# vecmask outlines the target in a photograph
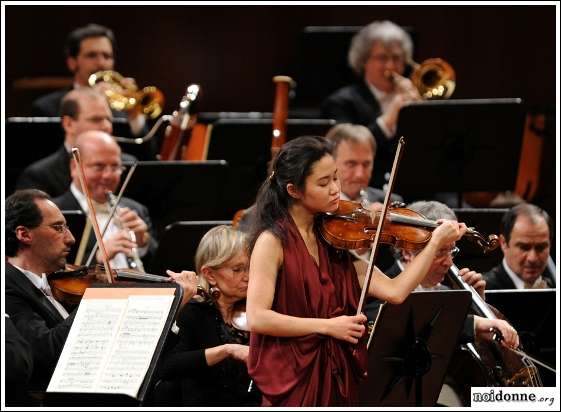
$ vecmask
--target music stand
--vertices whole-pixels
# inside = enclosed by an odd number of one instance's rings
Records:
[[[556,343],[556,327],[557,323],[556,306],[556,289],[511,289],[509,290],[489,290],[485,291],[486,302],[495,307],[500,311],[518,332],[524,351],[539,360],[553,367],[556,363],[557,348]],[[555,386],[555,374],[538,365],[544,386]]]
[[[435,406],[449,362],[465,320],[471,300],[471,292],[452,290],[445,291],[414,292],[400,305],[383,304],[378,314],[371,337],[368,353],[368,379],[359,388],[359,406]]]
[[[94,284],[90,287],[97,288],[175,288],[175,295],[162,332],[156,346],[148,369],[136,397],[132,397],[128,395],[115,393],[73,392],[45,392],[45,395],[42,406],[142,406],[151,401],[152,392],[155,384],[156,370],[160,358],[163,354],[164,348],[181,302],[183,295],[183,290],[180,285],[171,283],[152,283],[130,282],[125,282],[118,284]]]
[[[65,219],[70,231],[74,237],[76,241],[71,247],[70,253],[67,257],[67,262],[74,263],[78,249],[80,245],[80,241],[86,224],[87,216],[82,210],[63,210],[61,211]]]
[[[179,273],[182,270],[195,270],[195,263],[194,259],[197,248],[201,239],[206,232],[212,228],[219,225],[231,225],[231,220],[225,220],[223,221],[186,221],[176,222],[166,227],[164,232],[160,239],[159,245],[154,257],[147,268],[150,273],[161,275],[165,275],[166,268]]]
[[[258,118],[221,118],[213,124],[208,146],[207,159],[223,159],[227,161],[230,167],[228,179],[223,186],[229,204],[237,205],[232,212],[248,207],[254,203],[258,189],[267,176],[267,164],[271,159],[272,119]],[[334,120],[324,119],[288,119],[286,123],[287,140],[304,135],[323,135],[335,124]]]
[[[524,109],[521,99],[474,99],[462,100],[429,101],[411,104],[401,109],[398,123],[396,136],[405,136],[406,144],[394,190],[408,200],[432,198],[435,193],[446,192],[458,193],[459,201],[463,192],[478,191],[502,191],[514,189],[517,176],[524,122]]]
[[[137,167],[125,191],[125,196],[134,199],[146,206],[150,213],[157,234],[159,238],[167,225],[176,221],[186,220],[231,218],[233,214],[228,214],[224,206],[228,201],[223,192],[223,186],[228,174],[228,164],[222,160],[212,161],[145,161],[137,163]]]

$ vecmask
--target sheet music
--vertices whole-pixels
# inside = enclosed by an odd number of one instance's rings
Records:
[[[152,359],[156,346],[161,335],[173,301],[174,295],[133,295],[123,299],[83,299],[77,313],[60,358],[47,390],[49,392],[85,392],[118,393],[136,397]]]

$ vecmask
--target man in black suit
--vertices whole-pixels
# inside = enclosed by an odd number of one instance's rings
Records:
[[[17,189],[35,188],[46,192],[53,197],[59,196],[68,190],[71,181],[70,170],[70,150],[75,145],[77,136],[83,132],[90,130],[98,130],[112,134],[112,114],[104,96],[90,87],[71,91],[63,99],[61,110],[61,125],[65,133],[64,144],[54,153],[30,165],[22,172],[16,184]],[[135,161],[134,157],[124,153],[124,161]]]
[[[340,123],[331,128],[326,135],[326,139],[333,143],[333,154],[336,164],[341,187],[341,199],[354,201],[362,203],[373,211],[380,211],[385,197],[385,192],[380,188],[369,187],[376,156],[377,145],[374,137],[367,127],[360,125],[344,123]],[[392,193],[392,201],[403,201],[401,196]]]
[[[120,181],[122,171],[121,152],[120,148],[113,138],[105,132],[92,130],[82,133],[76,140],[75,145],[79,150],[89,191],[95,204],[97,217],[101,228],[105,225],[111,208],[108,201],[108,192],[115,193]],[[134,200],[123,197],[118,210],[107,230],[104,239],[105,248],[113,267],[121,268],[141,266],[138,258],[149,259],[155,252],[157,245],[147,208]],[[81,210],[85,212],[89,210],[87,201],[81,186],[76,162],[72,159],[70,165],[72,181],[68,191],[53,200],[61,210]],[[94,245],[94,239],[91,231],[86,256]],[[102,257],[98,252],[98,261],[102,263]]]
[[[64,217],[58,208],[45,193],[34,189],[15,192],[6,201],[6,223],[5,227],[7,260],[5,273],[6,297],[6,312],[23,338],[30,344],[34,355],[34,368],[29,384],[31,389],[44,390],[55,367],[73,320],[73,314],[69,315],[65,308],[53,297],[45,275],[64,268],[67,256],[75,239],[69,231]]]
[[[547,268],[551,245],[550,218],[547,212],[532,204],[522,203],[510,209],[503,217],[501,224],[501,234],[499,239],[504,258],[502,262],[484,275],[488,289],[506,289],[555,288],[555,281],[553,276]]]
[[[75,240],[69,230],[63,215],[46,193],[35,189],[27,189],[16,192],[7,198],[5,205],[5,247],[6,251],[5,290],[5,309],[17,331],[29,343],[33,356],[33,370],[29,383],[29,389],[41,391],[46,389],[64,345],[75,315],[75,311],[69,314],[62,304],[54,298],[47,279],[48,274],[65,268],[66,259]],[[179,274],[167,272],[171,278],[182,286],[184,293],[183,306],[196,291],[195,273],[184,271]],[[28,370],[24,363],[20,365],[26,369],[13,372],[27,379]]]
[[[518,337],[515,330],[505,321],[497,319],[488,319],[475,315],[468,315],[461,337],[462,342],[472,342],[476,337],[491,340],[490,328],[497,328],[504,334],[507,345],[518,346]],[[426,276],[414,291],[444,290],[449,288],[441,284],[453,263],[453,258],[459,250],[453,242],[438,252]],[[425,218],[435,221],[439,219],[457,220],[454,212],[445,204],[435,201],[420,201],[409,204],[408,208],[422,214]],[[483,299],[486,285],[482,275],[467,268],[463,268],[458,272],[465,282],[474,288]],[[420,251],[413,252],[401,249],[396,264],[385,272],[387,276],[394,277],[401,273],[406,266],[412,262],[415,257]],[[367,306],[367,315],[371,320],[376,316],[380,301],[372,301]],[[361,271],[366,271],[364,263],[357,265]]]
[[[395,132],[400,109],[409,102],[421,99],[419,93],[409,79],[402,76],[406,68],[406,63],[412,62],[413,46],[410,36],[400,27],[389,21],[376,21],[363,28],[352,40],[348,56],[349,64],[361,80],[357,83],[338,90],[323,102],[321,109],[323,117],[335,119],[339,123],[350,123],[363,125],[369,128],[376,139],[378,151],[374,172],[374,186],[381,188],[386,181],[386,173],[390,171],[396,146]]]

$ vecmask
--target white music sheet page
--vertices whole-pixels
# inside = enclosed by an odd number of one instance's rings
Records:
[[[85,392],[118,393],[136,397],[150,364],[159,339],[161,335],[173,301],[174,295],[132,295],[122,299],[82,299],[72,327],[47,390],[49,392]]]

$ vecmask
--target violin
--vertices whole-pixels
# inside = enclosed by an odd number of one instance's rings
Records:
[[[103,265],[83,266],[79,266],[67,264],[66,269],[47,274],[47,278],[53,294],[56,300],[68,306],[74,306],[78,305],[86,289],[90,287],[95,283],[108,283]],[[158,282],[170,282],[171,278],[165,276],[161,276],[139,272],[132,269],[111,269],[111,275],[112,283],[121,282],[141,281]]]
[[[381,211],[374,214],[357,202],[340,200],[338,210],[332,213],[326,213],[321,216],[320,232],[324,239],[333,246],[340,249],[356,249],[369,248],[376,234],[381,214]],[[409,251],[417,251],[423,249],[431,238],[432,232],[439,224],[437,222],[426,219],[422,214],[403,207],[390,207],[385,219],[379,241]],[[486,238],[473,228],[468,228],[465,236],[480,246],[486,252],[493,250],[499,245],[498,236],[490,235]]]

